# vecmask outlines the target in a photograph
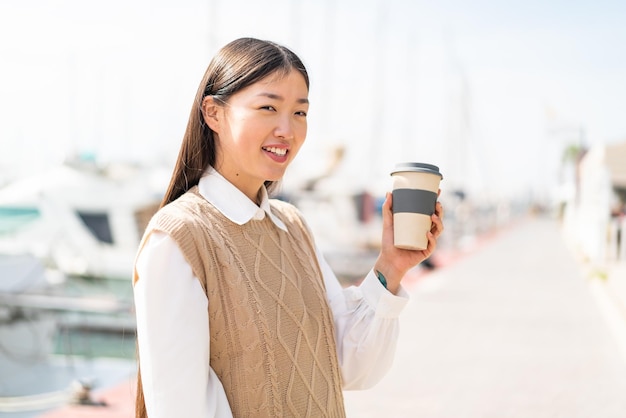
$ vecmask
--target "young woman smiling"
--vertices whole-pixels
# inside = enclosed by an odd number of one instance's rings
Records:
[[[342,390],[369,388],[381,379],[392,363],[398,334],[398,316],[409,299],[399,283],[406,272],[430,256],[443,229],[441,203],[437,203],[427,249],[419,252],[394,248],[390,193],[383,206],[382,247],[377,261],[360,285],[343,289],[321,253],[299,211],[293,205],[269,197],[304,143],[307,130],[309,78],[302,61],[289,49],[271,42],[244,37],[227,44],[215,56],[201,81],[171,180],[161,206],[146,229],[139,248],[133,276],[140,364],[136,417],[345,417]]]

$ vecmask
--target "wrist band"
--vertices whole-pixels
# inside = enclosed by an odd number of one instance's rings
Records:
[[[387,283],[386,279],[382,273],[377,270],[375,270],[375,273],[380,282],[383,286],[386,290],[387,288]]]

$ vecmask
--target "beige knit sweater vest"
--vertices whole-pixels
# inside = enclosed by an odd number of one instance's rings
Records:
[[[147,231],[160,230],[169,234],[178,244],[206,292],[209,302],[210,344],[210,364],[222,382],[234,416],[238,417],[345,417],[332,314],[327,302],[324,285],[311,237],[301,217],[293,206],[281,201],[271,201],[273,213],[286,224],[289,234],[279,228],[267,216],[261,221],[252,221],[240,226],[230,221],[202,197],[195,187],[174,202],[161,209],[151,222]]]

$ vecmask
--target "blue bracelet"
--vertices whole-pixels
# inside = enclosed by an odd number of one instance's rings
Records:
[[[386,290],[387,288],[387,283],[386,279],[382,273],[377,270],[375,270],[375,273],[380,282],[384,287]]]

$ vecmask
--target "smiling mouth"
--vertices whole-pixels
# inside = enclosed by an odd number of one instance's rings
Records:
[[[268,147],[262,147],[262,149],[266,151],[281,157],[286,155],[288,151],[288,150],[284,148]]]

